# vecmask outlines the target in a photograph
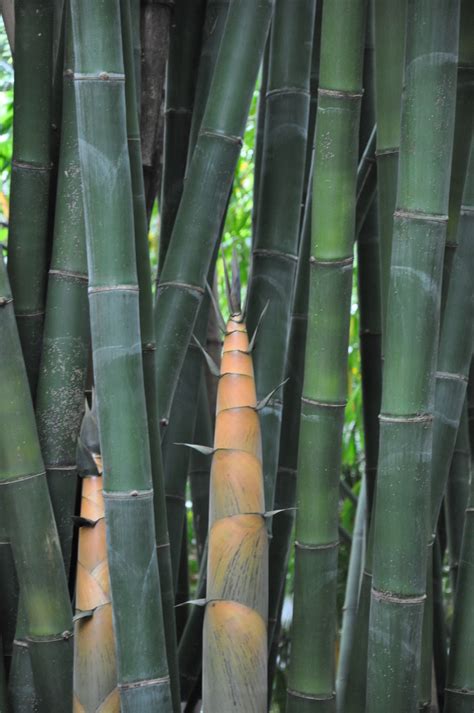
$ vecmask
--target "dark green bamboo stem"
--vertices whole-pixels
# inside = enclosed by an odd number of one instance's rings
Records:
[[[73,531],[72,517],[76,503],[77,483],[76,446],[84,409],[84,391],[89,358],[90,336],[87,288],[88,283],[82,191],[80,171],[73,81],[70,70],[64,77],[60,157],[56,198],[53,250],[49,274],[42,352],[38,380],[36,413],[41,446],[46,468],[49,489],[67,572],[69,573]],[[68,29],[66,69],[71,69],[72,39]]]
[[[152,473],[143,375],[133,214],[132,187],[128,154],[120,9],[117,0],[106,0],[99,4],[91,0],[72,0],[71,5],[75,60],[74,77],[89,270],[89,298],[96,392],[102,455],[109,563],[117,656],[117,670],[122,713],[150,709],[172,710],[157,560],[153,504]],[[97,155],[105,170],[97,170]]]
[[[400,144],[400,118],[401,96],[404,72],[404,61],[407,13],[407,0],[395,3],[390,0],[374,0],[375,46],[375,89],[377,130],[378,210],[381,268],[382,314],[384,324],[387,307],[390,273],[393,225],[393,216],[396,202],[399,148]]]
[[[183,701],[188,701],[200,677],[202,666],[202,633],[205,607],[197,604],[192,606],[184,631],[179,644],[179,663],[181,692]],[[202,557],[196,594],[196,599],[205,602],[207,583],[207,543]]]
[[[185,603],[189,601],[189,579],[188,556],[188,533],[187,522],[185,519],[181,541],[181,553],[180,557],[175,600],[176,606],[175,614],[176,622],[176,636],[179,641],[185,628],[189,613],[189,607]]]
[[[250,334],[254,331],[264,307],[268,302],[268,311],[259,328],[259,336],[253,356],[258,398],[263,398],[284,380],[284,376],[293,291],[297,265],[301,205],[303,190],[310,95],[309,86],[312,42],[316,0],[276,0],[271,32],[263,150],[258,193],[257,215],[253,245],[251,276],[247,304],[247,317]],[[267,510],[273,510],[277,470],[282,411],[282,399],[279,393],[260,411],[265,487],[265,502]]]
[[[7,519],[4,509],[0,502],[0,580],[2,583],[2,595],[0,598],[0,633],[2,641],[2,651],[7,672],[11,670],[13,639],[14,641],[18,604],[18,584],[11,547],[6,525]]]
[[[171,21],[169,55],[167,69],[165,121],[162,191],[160,203],[160,223],[158,281],[163,266],[182,193],[188,156],[188,149],[199,57],[201,46],[202,29],[204,14],[204,0],[175,0]]]
[[[9,533],[26,618],[25,633],[36,689],[39,696],[41,713],[52,711],[70,713],[72,698],[72,614],[59,541],[48,491],[45,472],[40,449],[31,397],[14,314],[13,302],[3,261],[0,264],[0,359],[4,371],[0,381],[1,427],[0,436],[0,480],[3,510],[7,518],[6,526]]]
[[[453,592],[455,592],[463,532],[464,514],[469,495],[470,467],[470,458],[467,407],[466,402],[463,407],[458,431],[452,457],[448,479],[445,502],[445,510],[447,526],[449,558]]]
[[[16,713],[28,713],[33,710],[36,713],[40,710],[40,703],[35,686],[33,678],[32,664],[27,642],[27,628],[23,603],[17,600],[18,606],[18,619],[16,623],[15,637],[13,642],[13,646],[11,666],[9,673],[8,688],[8,699],[10,704],[10,708]]]
[[[193,508],[193,517],[198,559],[201,563],[207,537],[209,520],[209,505],[210,471],[211,459],[193,449],[191,453],[189,475]],[[205,378],[201,376],[198,398],[198,403],[194,439],[194,443],[212,447],[213,433]]]
[[[141,90],[140,131],[142,143],[142,157],[147,211],[147,215],[149,220],[161,180],[162,142],[163,114],[161,110],[165,83],[166,67],[169,48],[169,37],[171,13],[174,5],[174,0],[142,0],[141,9]]]
[[[155,372],[155,355],[156,351],[153,318],[152,282],[149,252],[144,182],[141,164],[141,146],[139,130],[138,105],[136,101],[135,72],[133,46],[133,33],[130,0],[121,0],[121,11],[125,74],[126,78],[125,86],[127,121],[127,138],[130,163],[137,270],[139,290],[140,331],[146,406],[151,462],[151,470],[154,493],[154,512],[156,548],[160,581],[166,648],[174,712],[179,713],[180,709],[179,677],[177,655],[177,642],[174,611],[174,592],[172,574],[170,548],[166,516],[163,467],[158,417]]]
[[[35,394],[41,350],[45,294],[47,277],[49,198],[51,159],[50,154],[51,120],[53,0],[19,0],[15,4],[15,75],[13,145],[9,231],[9,250],[8,271],[13,295],[20,338],[32,394]]]
[[[313,216],[310,267],[310,283],[304,383],[302,394],[298,462],[294,604],[291,654],[287,706],[288,713],[314,711],[335,712],[334,652],[336,632],[336,599],[339,483],[342,453],[342,434],[347,386],[347,356],[350,316],[358,145],[366,3],[362,1],[330,0],[323,7],[320,76],[315,145],[315,169],[313,183]]]
[[[358,643],[355,638],[356,618],[362,574],[364,566],[365,552],[365,539],[367,519],[367,504],[366,481],[363,480],[357,506],[353,534],[347,578],[343,612],[340,648],[336,683],[336,690],[338,709],[343,713],[345,709],[344,704],[339,705],[344,701],[351,654],[353,648],[357,648]]]
[[[436,688],[439,708],[443,710],[444,694],[446,679],[448,654],[447,649],[448,636],[444,603],[443,588],[443,572],[440,541],[437,536],[433,552],[433,658]]]
[[[231,0],[207,0],[202,36],[201,53],[199,60],[199,67],[196,85],[195,96],[189,142],[188,165],[192,156],[198,137],[207,102],[209,92],[220,46],[229,7]]]
[[[453,261],[458,241],[459,208],[461,204],[468,165],[469,155],[467,148],[470,142],[473,128],[472,123],[472,118],[474,110],[474,5],[468,0],[461,0],[461,7],[456,105],[456,115],[449,206],[449,216],[443,273],[442,309],[443,308],[449,284]]]
[[[321,32],[323,0],[317,1],[314,21],[313,40],[309,83],[310,89],[310,100],[308,120],[308,127],[306,147],[305,172],[303,183],[303,191],[301,221],[303,225],[308,196],[311,195],[311,180],[310,175],[314,145],[314,140],[317,106],[321,42]]]
[[[7,698],[7,686],[6,675],[4,666],[3,661],[3,644],[0,636],[0,713],[8,713],[9,709]]]
[[[252,234],[255,235],[257,220],[257,212],[259,200],[259,193],[261,178],[262,157],[264,144],[266,104],[266,96],[268,88],[268,82],[271,39],[271,32],[266,43],[260,75],[260,83],[257,108],[257,117],[255,131],[254,165],[253,188],[252,223]]]
[[[132,27],[133,59],[135,79],[135,89],[138,115],[140,116],[141,108],[141,36],[140,32],[141,14],[141,0],[131,0],[130,10],[131,14]]]
[[[272,0],[232,0],[227,18],[219,54],[198,139],[190,165],[157,295],[155,311],[155,326],[158,337],[158,395],[161,417],[167,423],[174,393],[205,287],[212,256],[226,206],[263,50],[273,5]]]
[[[471,713],[474,697],[474,669],[472,653],[474,646],[474,608],[472,604],[474,593],[474,478],[471,471],[469,500],[465,514],[463,539],[457,581],[447,677],[445,695],[444,713]],[[469,425],[471,448],[471,453],[474,443],[474,419],[474,390],[471,378],[474,374],[474,370],[471,364],[471,369],[468,393]],[[472,225],[472,211],[473,201],[467,202],[465,192],[464,197],[465,203],[470,207],[470,221]],[[474,197],[471,191],[470,198]],[[461,221],[467,216],[463,215]]]
[[[450,170],[454,128],[454,108],[458,36],[459,4],[447,1],[408,0],[405,82],[401,116],[401,131],[397,207],[394,216],[394,235],[386,321],[384,381],[380,428],[380,447],[376,497],[374,570],[370,617],[367,689],[367,712],[412,713],[417,707],[423,613],[426,594],[426,544],[430,526],[430,474],[432,454],[435,375],[440,315],[441,280],[448,207]],[[404,527],[400,529],[400,512],[404,512]]]

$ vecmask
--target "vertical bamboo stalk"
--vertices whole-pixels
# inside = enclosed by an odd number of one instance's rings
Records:
[[[150,449],[142,362],[136,258],[133,234],[132,188],[127,141],[120,9],[118,0],[105,0],[101,4],[90,0],[72,0],[71,7],[75,59],[74,77],[89,270],[89,299],[96,391],[104,475],[108,551],[117,657],[118,681],[122,713],[159,706],[164,711],[172,711],[170,684],[166,654],[155,536]],[[108,169],[97,170],[98,165]]]
[[[51,119],[53,1],[49,0],[18,0],[15,5],[15,75],[13,143],[9,229],[9,249],[8,272],[15,303],[16,316],[31,392],[35,394],[41,352],[45,294],[47,278],[49,199],[51,161],[50,154]],[[31,71],[32,64],[36,70]]]
[[[29,387],[14,315],[13,303],[3,259],[0,264],[0,361],[4,372],[0,381],[1,428],[0,433],[0,478],[1,494],[26,618],[25,634],[33,672],[35,687],[39,696],[41,713],[54,710],[60,713],[70,713],[72,695],[72,615],[62,557],[44,470]]]
[[[262,399],[283,380],[288,342],[288,333],[297,263],[310,98],[309,87],[315,8],[315,0],[276,0],[271,32],[267,90],[265,106],[265,127],[257,212],[247,306],[249,329],[254,331],[264,307],[268,302],[268,313],[259,328],[259,336],[254,353],[254,362],[258,397]],[[282,412],[282,397],[275,395],[261,411],[266,505],[268,510],[273,509],[277,471]]]
[[[144,182],[141,164],[141,146],[139,129],[138,106],[136,101],[135,72],[133,57],[133,36],[130,0],[120,0],[124,61],[126,78],[125,88],[128,151],[130,164],[137,273],[139,289],[140,332],[149,443],[151,460],[151,471],[154,494],[154,514],[156,546],[164,620],[165,639],[174,711],[179,713],[180,703],[177,649],[174,609],[174,596],[169,539],[166,515],[163,468],[158,418],[158,407],[156,393],[155,364],[156,345],[154,333],[152,283],[149,251]]]
[[[202,298],[211,261],[227,202],[266,37],[273,5],[272,0],[232,0],[227,18],[219,54],[199,135],[189,169],[157,295],[155,310],[155,329],[159,338],[157,366],[158,395],[161,417],[165,423],[169,420],[171,403]]]
[[[459,17],[459,3],[437,0],[436,5],[426,0],[408,0],[405,84],[402,107],[397,209],[394,215],[394,235],[386,323],[384,381],[380,426],[380,445],[375,518],[374,572],[370,614],[367,713],[378,711],[412,713],[417,707],[423,612],[426,595],[426,546],[430,525],[430,471],[432,455],[435,374],[440,315],[441,278],[447,220],[450,169],[453,139]],[[404,527],[400,529],[400,512],[404,512]]]
[[[463,533],[464,515],[469,496],[470,468],[470,458],[467,407],[466,402],[463,407],[459,426],[451,462],[445,499],[445,509],[447,529],[450,570],[453,592],[456,590],[456,584]]]
[[[162,189],[160,204],[160,222],[158,280],[164,263],[183,188],[188,155],[188,149],[201,41],[204,12],[204,0],[175,0],[171,21],[169,55],[167,68],[165,122]]]
[[[84,408],[84,391],[89,358],[90,336],[87,290],[88,279],[82,192],[72,70],[72,39],[69,26],[67,32],[67,55],[64,66],[63,113],[61,132],[60,161],[58,171],[53,248],[49,275],[42,352],[38,382],[36,415],[41,446],[46,468],[49,488],[65,563],[66,572],[69,572],[73,530],[72,517],[76,503],[77,483],[76,446]]]
[[[400,142],[400,117],[401,97],[404,73],[407,18],[407,0],[401,0],[395,4],[389,0],[374,0],[375,52],[375,89],[377,132],[378,212],[380,245],[382,305],[382,321],[384,325],[387,307],[392,246],[393,218],[396,203],[398,166]]]
[[[444,713],[469,713],[472,709],[472,704],[474,693],[474,669],[472,653],[474,645],[474,609],[472,605],[474,593],[474,478],[471,470],[469,499],[465,513],[464,528],[454,607],[454,612],[445,695]],[[471,452],[474,444],[473,437],[474,433],[473,426],[474,389],[470,378],[468,394],[469,421]],[[472,225],[472,200],[466,203],[469,208],[469,221]],[[474,374],[472,366],[470,376]],[[470,198],[474,197],[471,191]]]
[[[201,454],[197,451],[193,450],[191,454],[189,472],[189,476],[193,509],[193,517],[198,559],[200,563],[203,557],[209,524],[209,499],[210,477],[210,464],[209,457]],[[212,441],[212,427],[205,378],[201,375],[198,398],[198,405],[195,429],[194,443],[210,446]]]
[[[362,72],[366,5],[365,1],[329,0],[323,5],[320,81],[316,126],[309,304],[304,383],[302,397],[298,462],[295,569],[295,585],[291,656],[287,704],[288,713],[304,711],[335,712],[334,675],[334,653],[336,633],[336,599],[339,479],[342,453],[342,433],[347,385],[347,355],[350,315],[360,103],[362,94]],[[333,205],[341,206],[336,212]]]

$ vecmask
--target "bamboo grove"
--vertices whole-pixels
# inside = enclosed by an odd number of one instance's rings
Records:
[[[0,309],[0,713],[472,713],[474,704],[474,157],[474,3],[465,0],[1,0],[2,81],[12,66],[12,90],[5,88],[0,105],[1,214]]]

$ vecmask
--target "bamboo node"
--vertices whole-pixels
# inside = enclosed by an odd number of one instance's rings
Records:
[[[439,223],[448,223],[448,216],[445,214],[436,214],[426,213],[419,211],[413,211],[407,210],[399,209],[394,212],[394,218],[413,220],[422,222]]]
[[[404,415],[396,416],[398,415],[379,414],[379,421],[387,423],[421,423],[423,422],[428,423],[433,421],[433,415],[428,413],[426,414]]]
[[[363,91],[347,91],[341,90],[327,89],[320,87],[318,90],[318,95],[344,99],[347,98],[356,100],[361,99],[363,95]]]
[[[253,257],[254,256],[266,258],[271,258],[273,257],[279,259],[288,260],[292,262],[297,262],[298,256],[291,253],[287,253],[282,251],[259,248],[252,250]]]
[[[287,691],[288,695],[298,698],[307,699],[305,700],[326,701],[333,700],[335,697],[335,691],[328,695],[320,695],[314,694],[304,693],[295,689],[290,689],[288,686]]]
[[[310,550],[315,550],[313,551],[322,550],[336,549],[339,545],[339,540],[334,541],[330,543],[324,544],[311,544],[303,543],[295,539],[295,547],[299,549]]]
[[[148,679],[140,681],[132,682],[118,682],[117,687],[122,690],[134,689],[139,688],[165,684],[169,684],[170,680],[169,674],[160,678]]]
[[[396,595],[392,593],[378,590],[373,587],[371,591],[372,591],[372,598],[379,601],[383,601],[396,604],[400,604],[416,606],[425,602],[427,597],[426,594],[415,596],[406,596]]]

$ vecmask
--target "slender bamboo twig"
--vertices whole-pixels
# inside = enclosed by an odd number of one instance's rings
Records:
[[[0,381],[1,427],[0,434],[0,481],[3,505],[22,597],[26,639],[32,667],[35,687],[39,696],[41,713],[54,710],[63,713],[70,712],[72,695],[72,614],[60,546],[51,505],[36,427],[34,413],[14,315],[13,301],[3,260],[0,263],[0,359],[4,372]]]
[[[9,249],[8,272],[13,294],[20,338],[32,394],[35,395],[38,371],[41,352],[45,295],[47,278],[49,199],[51,162],[50,151],[51,123],[52,59],[53,0],[18,0],[15,9],[15,73],[13,151],[9,229]],[[31,72],[32,62],[36,71]]]
[[[454,127],[454,108],[460,4],[439,0],[434,9],[431,1],[408,2],[405,84],[402,107],[397,209],[394,215],[394,236],[386,321],[384,381],[380,428],[380,447],[376,494],[374,570],[370,617],[367,692],[367,713],[378,711],[402,713],[416,711],[421,648],[421,632],[426,591],[426,545],[430,524],[430,471],[432,459],[435,376],[440,314],[441,278],[447,220],[450,169]],[[405,526],[400,529],[400,513],[403,509]]]
[[[287,704],[288,713],[303,711],[335,711],[334,678],[334,647],[336,632],[336,598],[339,482],[342,450],[342,433],[347,385],[347,357],[351,297],[357,163],[366,2],[330,0],[323,7],[320,76],[315,145],[315,167],[313,183],[313,217],[310,268],[310,285],[304,383],[302,397],[298,463],[295,569],[295,584],[292,644]],[[334,204],[341,206],[341,210],[333,211]]]
[[[157,295],[155,311],[155,329],[159,336],[157,367],[158,399],[162,420],[168,423],[172,399],[205,288],[205,283],[227,202],[266,37],[273,5],[272,0],[232,0],[202,124],[189,169]]]
[[[133,240],[133,203],[127,138],[120,9],[117,0],[107,0],[99,4],[90,0],[72,0],[71,7],[75,60],[74,75],[81,171],[83,184],[89,276],[89,298],[95,379],[102,455],[109,563],[116,642],[118,678],[122,713],[158,707],[164,711],[172,711],[170,683],[166,653],[155,537],[150,449],[143,375],[135,246]],[[107,170],[97,170],[96,155]]]

